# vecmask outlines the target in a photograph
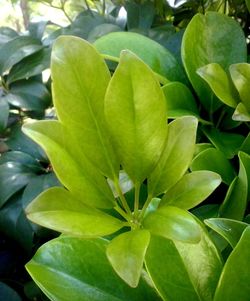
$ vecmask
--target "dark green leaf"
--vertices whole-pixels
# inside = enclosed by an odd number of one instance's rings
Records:
[[[6,27],[0,27],[0,47],[9,41],[17,37],[18,35],[18,33],[14,30],[12,28]]]
[[[4,44],[0,49],[0,74],[2,74],[24,58],[29,55],[38,51],[43,48],[43,47],[40,41],[27,36],[19,36]]]
[[[21,301],[21,299],[19,295],[11,288],[4,283],[2,282],[0,282],[0,296],[2,300],[9,301]]]
[[[166,106],[164,96],[159,84],[154,76],[153,72],[136,56],[127,50],[121,53],[120,62],[112,78],[105,97],[105,112],[114,147],[122,166],[133,181],[141,183],[152,171],[158,161],[164,147],[167,134],[166,115]]]
[[[150,233],[146,230],[134,230],[119,235],[112,240],[109,244],[107,248],[107,256],[112,266],[118,275],[128,284],[132,287],[137,287],[141,276],[144,258],[150,239]]]
[[[89,42],[94,43],[96,40],[105,35],[112,32],[117,32],[122,31],[121,27],[117,26],[118,25],[108,23],[104,23],[96,26],[89,32],[87,39]]]
[[[250,255],[250,227],[247,227],[244,232],[239,242],[235,248],[230,255],[225,265],[220,278],[217,289],[215,294],[214,301],[225,301],[223,300],[232,301],[245,301],[249,299],[250,293],[250,288],[249,284],[250,280],[249,259]]]
[[[52,301],[58,300],[63,301],[75,300],[82,301],[159,301],[160,299],[151,287],[150,287],[142,280],[137,288],[133,289],[123,282],[116,274],[109,263],[105,253],[107,242],[100,239],[81,239],[62,236],[42,246],[30,262],[26,266],[27,270],[38,285]]]
[[[200,300],[188,274],[188,272],[178,251],[172,241],[161,237],[152,235],[148,249],[146,255],[145,261],[147,270],[152,280],[163,300],[168,301],[182,300],[185,301],[196,301]]]
[[[223,182],[224,182],[229,185],[233,180],[236,174],[232,166],[229,161],[222,152],[216,149],[212,148],[208,148],[198,154],[193,160],[191,165],[191,169],[192,171],[203,170],[209,170],[218,173],[221,177]]]
[[[0,132],[4,130],[6,127],[8,122],[9,112],[9,106],[7,100],[3,97],[0,96]]]
[[[236,246],[245,228],[249,226],[249,224],[242,222],[230,219],[220,218],[212,218],[204,220],[205,224],[218,233],[228,241],[233,248]]]
[[[39,22],[30,22],[28,28],[29,32],[31,37],[36,39],[41,40],[43,36],[45,30],[48,23],[48,21],[41,21]]]

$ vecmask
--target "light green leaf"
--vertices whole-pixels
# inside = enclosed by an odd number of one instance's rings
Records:
[[[215,295],[214,301],[225,301],[223,300],[232,301],[245,301],[249,299],[250,293],[250,285],[249,287],[250,277],[249,263],[250,253],[250,227],[247,227],[244,232],[239,242],[228,258],[221,275]]]
[[[110,82],[105,99],[105,112],[114,147],[124,169],[134,182],[142,182],[152,171],[158,161],[164,147],[167,134],[166,115],[166,106],[163,93],[153,73],[142,61],[129,51],[123,51],[121,54],[120,62]]]
[[[229,16],[215,12],[207,12],[206,15],[196,14],[188,25],[183,37],[182,48],[182,58],[185,69],[190,80],[203,105],[208,112],[215,111],[221,104],[213,97],[213,93],[205,81],[196,73],[197,69],[211,63],[219,63],[223,69],[227,71],[229,66],[236,63],[247,61],[247,56],[245,36],[239,24]],[[237,47],[232,47],[232,45],[237,45]]]
[[[239,95],[233,84],[231,79],[220,65],[216,63],[212,63],[198,69],[197,72],[203,79],[207,82],[214,93],[222,102],[231,107],[235,108],[240,101],[239,96]]]
[[[228,159],[230,159],[234,157],[238,152],[245,138],[244,136],[236,133],[231,133],[219,131],[218,129],[211,127],[205,127],[204,126],[203,131],[208,138],[214,145],[214,146],[225,154]]]
[[[156,42],[142,35],[132,32],[115,32],[106,35],[97,40],[94,44],[98,51],[103,54],[108,56],[112,56],[118,59],[122,50],[129,50],[136,54],[140,58],[155,72],[172,81],[180,81],[185,83],[186,79],[182,69],[175,58],[167,49]]]
[[[191,169],[192,171],[203,170],[209,170],[218,173],[221,177],[223,182],[229,185],[233,180],[236,174],[232,166],[229,161],[222,152],[214,148],[208,148],[198,154],[193,160],[191,165]]]
[[[114,238],[109,244],[107,248],[107,256],[112,266],[118,275],[128,284],[132,287],[137,287],[140,279],[143,265],[144,258],[150,239],[150,233],[146,230],[134,230],[132,231],[126,232]]]
[[[27,56],[32,54],[42,49],[44,47],[43,46],[39,40],[26,36],[17,36],[17,37],[9,41],[3,45],[0,49],[0,74],[3,74],[4,72],[9,70],[12,66],[20,61]]]
[[[55,187],[48,190],[39,195],[26,209],[27,216],[32,221],[40,225],[66,234],[85,237],[93,237],[109,235],[117,231],[121,228],[126,225],[125,223],[92,207],[88,206],[78,199],[75,198],[70,192],[63,188]]]
[[[249,226],[249,224],[242,222],[230,219],[220,218],[212,218],[204,220],[205,224],[218,233],[228,241],[233,248],[236,246],[245,228]]]
[[[164,196],[160,205],[161,206],[170,205],[178,207],[184,209],[188,210],[196,206],[203,201],[220,185],[221,181],[221,177],[216,173],[209,171],[194,171],[196,172],[189,173],[185,175],[171,188],[167,192]]]
[[[245,154],[246,153],[239,152],[239,173],[238,175],[231,184],[228,190],[225,198],[220,208],[220,216],[223,217],[230,218],[238,220],[242,220],[244,216],[247,204],[248,183],[247,172],[247,168],[249,168],[249,155]]]
[[[188,244],[183,242],[177,241],[174,242],[177,249],[187,270],[192,283],[195,289],[201,300],[212,301],[217,284],[221,273],[222,267],[222,261],[216,247],[208,235],[207,231],[203,225],[200,226],[201,235],[201,239],[199,243],[195,244]]]
[[[69,129],[71,136],[73,136],[88,159],[106,176],[114,180],[118,175],[119,165],[109,140],[109,136],[106,129],[106,124],[104,118],[104,97],[110,78],[110,73],[102,57],[97,52],[94,47],[87,42],[77,37],[64,36],[58,38],[53,46],[51,62],[51,72],[53,83],[53,97],[56,110],[60,122]]]
[[[201,300],[197,294],[197,293],[188,274],[188,272],[178,251],[172,241],[161,237],[152,235],[148,249],[145,258],[146,268],[152,280],[160,295],[164,301],[173,301],[177,300],[190,301],[197,301]]]
[[[242,102],[246,108],[249,113],[250,113],[250,101],[249,97],[250,93],[250,64],[245,63],[241,63],[239,64],[234,64],[230,66],[229,70],[234,84],[240,96]]]
[[[240,102],[237,106],[232,117],[233,120],[238,121],[249,122],[250,120],[250,114],[244,104]]]
[[[29,124],[27,124],[23,127],[23,131],[30,137],[42,146],[46,152],[51,162],[56,175],[65,187],[70,190],[75,197],[92,206],[103,208],[109,208],[113,206],[114,202],[114,198],[110,189],[104,177],[88,162],[78,145],[73,139],[73,138],[58,121],[40,121]]]
[[[47,243],[40,248],[32,259],[26,266],[28,271],[36,283],[52,301],[109,301],[159,301],[160,299],[152,288],[142,280],[137,288],[133,289],[120,279],[113,270],[105,254],[107,243],[105,240],[97,239],[82,239],[62,236]]]
[[[180,180],[187,170],[191,162],[193,155],[195,147],[196,133],[198,122],[196,118],[188,116],[190,117],[182,117],[177,119],[169,124],[168,136],[166,145],[161,157],[156,167],[153,172],[150,176],[148,180],[148,187],[149,195],[156,196],[162,193],[167,191],[169,189]]]
[[[165,206],[159,208],[154,212],[148,214],[143,221],[143,226],[147,229],[153,234],[161,236],[173,240],[178,240],[190,243],[198,243],[201,237],[200,228],[195,219],[190,213],[179,208],[171,206]]]

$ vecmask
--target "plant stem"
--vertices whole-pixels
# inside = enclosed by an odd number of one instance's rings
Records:
[[[153,197],[152,194],[149,194],[145,203],[144,204],[139,216],[139,219],[142,220],[144,216],[145,212],[151,201]]]
[[[122,205],[125,211],[132,217],[132,213],[124,196],[119,183],[118,179],[115,179],[114,181],[114,185],[120,199]]]
[[[113,208],[124,218],[124,219],[130,223],[131,217],[121,208],[120,208],[118,204]]]
[[[134,215],[136,219],[139,215],[139,203],[140,187],[140,183],[135,183],[135,190],[134,205]]]

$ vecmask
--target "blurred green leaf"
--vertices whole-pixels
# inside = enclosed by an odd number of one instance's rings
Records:
[[[2,282],[0,282],[0,295],[2,299],[2,300],[9,301],[21,301],[21,299],[19,295],[10,287],[4,283]]]
[[[9,112],[9,106],[7,100],[3,97],[0,96],[0,132],[2,132],[6,127],[8,122]]]
[[[5,26],[1,27],[0,28],[0,47],[1,47],[8,42],[13,39],[17,37],[18,35],[18,33],[16,31],[9,27],[3,27]]]

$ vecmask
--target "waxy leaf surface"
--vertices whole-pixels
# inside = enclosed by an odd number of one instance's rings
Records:
[[[77,199],[68,191],[66,189],[57,187],[58,188],[52,188],[42,193],[26,208],[26,212],[29,219],[38,224],[66,234],[85,237],[94,237],[107,235],[117,231],[126,224],[121,221],[92,207],[88,206],[78,199]]]
[[[112,240],[109,244],[107,248],[107,256],[112,266],[118,275],[128,284],[132,287],[136,287],[138,285],[141,275],[143,264],[144,258],[150,239],[150,235],[149,231],[145,230],[134,230],[119,235]]]
[[[110,82],[105,99],[105,113],[109,129],[112,135],[112,141],[119,159],[124,169],[133,181],[141,183],[152,171],[159,159],[165,145],[167,135],[166,114],[166,106],[163,93],[152,71],[136,56],[127,50],[121,53],[120,62]]]
[[[86,301],[159,301],[160,299],[152,288],[147,285],[145,281],[141,280],[139,286],[133,289],[117,276],[110,264],[105,254],[107,243],[105,240],[97,239],[82,239],[63,236],[49,242],[41,247],[30,262],[25,266],[36,283],[52,301],[70,301],[68,300]]]
[[[102,57],[98,53],[92,45],[85,41],[76,37],[69,37],[65,36],[57,39],[53,46],[51,62],[51,68],[53,95],[54,103],[59,120],[63,125],[69,129],[70,135],[75,137],[80,147],[88,159],[105,175],[113,179],[118,175],[119,165],[111,145],[109,139],[104,118],[104,97],[110,78],[110,73]]]
[[[148,182],[148,188],[149,194],[153,196],[157,196],[162,193],[165,192],[178,182],[187,170],[191,162],[193,155],[195,147],[196,133],[198,122],[196,118],[188,116],[190,117],[182,117],[174,121],[169,124],[168,136],[166,145],[161,157],[156,167],[153,172],[150,176]]]

